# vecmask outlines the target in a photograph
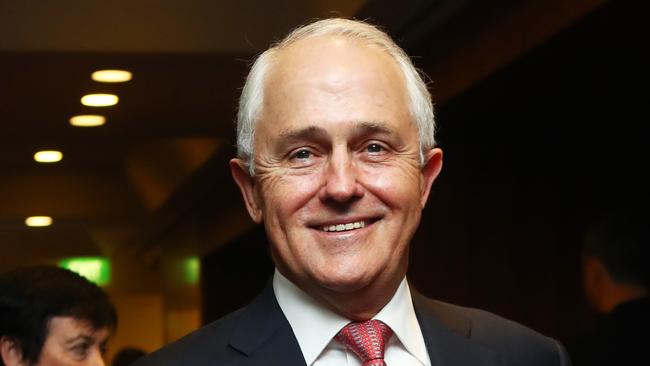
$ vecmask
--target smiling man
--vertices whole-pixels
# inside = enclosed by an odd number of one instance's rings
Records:
[[[299,28],[258,57],[243,88],[238,118],[238,156],[229,163],[252,220],[265,226],[276,271],[271,285],[247,307],[212,324],[157,353],[138,365],[393,365],[565,365],[569,364],[561,345],[522,326],[487,313],[425,299],[409,288],[406,276],[410,241],[418,225],[431,188],[442,167],[442,151],[435,147],[433,109],[430,94],[408,57],[386,34],[366,23],[343,19],[327,19]]]

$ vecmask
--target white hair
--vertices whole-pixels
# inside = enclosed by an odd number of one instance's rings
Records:
[[[434,114],[431,96],[421,75],[412,63],[408,56],[387,34],[371,24],[361,21],[338,18],[331,18],[318,21],[295,29],[282,40],[273,45],[256,59],[248,75],[240,97],[237,119],[237,152],[239,157],[247,163],[250,175],[254,177],[254,164],[253,155],[255,126],[261,114],[263,104],[265,80],[269,70],[276,58],[279,51],[301,40],[312,37],[327,36],[338,36],[357,40],[367,45],[375,46],[384,51],[396,61],[403,75],[410,103],[410,114],[418,129],[420,149],[420,163],[424,164],[424,151],[431,149],[435,146],[434,134],[435,130]]]

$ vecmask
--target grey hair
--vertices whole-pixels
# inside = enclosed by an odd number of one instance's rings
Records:
[[[295,29],[282,40],[274,44],[255,60],[248,75],[240,97],[237,119],[237,156],[247,163],[250,175],[254,176],[253,146],[255,127],[262,110],[264,95],[264,85],[268,71],[276,59],[279,51],[301,40],[312,37],[327,36],[338,36],[360,41],[365,44],[377,47],[390,55],[397,63],[403,75],[410,103],[410,113],[419,131],[420,157],[420,163],[424,165],[424,151],[431,149],[435,146],[435,126],[434,113],[431,96],[424,81],[423,77],[414,66],[409,57],[387,34],[375,26],[362,21],[336,18],[317,21]]]

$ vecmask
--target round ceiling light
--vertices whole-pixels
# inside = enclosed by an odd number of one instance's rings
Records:
[[[117,104],[119,99],[116,95],[112,94],[89,94],[81,97],[81,102],[83,105],[95,107],[111,106]]]
[[[104,125],[106,121],[106,117],[99,115],[78,115],[70,118],[69,122],[72,126],[81,127],[95,127]]]
[[[117,83],[130,81],[132,77],[132,73],[125,70],[110,69],[108,70],[101,70],[93,72],[91,76],[92,80],[99,82],[112,83]]]
[[[41,163],[51,163],[58,162],[62,160],[63,155],[60,151],[52,150],[43,150],[45,151],[40,151],[34,154],[34,160]]]
[[[46,227],[51,225],[53,221],[51,217],[47,216],[31,216],[25,219],[25,224],[30,227]]]

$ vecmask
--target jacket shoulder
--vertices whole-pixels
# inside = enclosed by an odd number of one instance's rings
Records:
[[[196,366],[220,364],[231,364],[230,362],[240,356],[240,353],[229,346],[229,339],[232,332],[243,309],[240,309],[177,340],[150,354],[133,364],[133,366]]]
[[[513,321],[483,310],[455,305],[436,300],[425,299],[426,311],[431,312],[436,319],[451,331],[467,338],[496,353],[506,360],[506,364],[545,366],[550,365],[570,365],[569,359],[563,347],[555,340],[545,336],[525,326]]]

